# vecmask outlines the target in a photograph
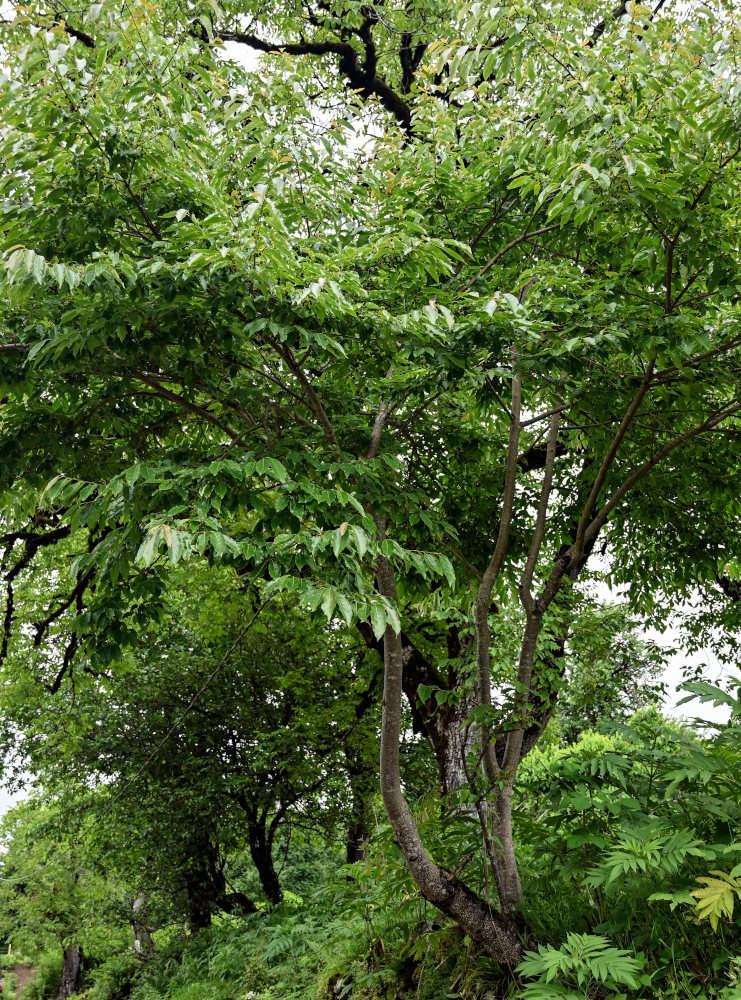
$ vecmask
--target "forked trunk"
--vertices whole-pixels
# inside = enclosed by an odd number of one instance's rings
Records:
[[[399,763],[403,659],[400,638],[389,625],[384,636],[384,685],[380,772],[383,801],[399,847],[410,871],[425,898],[458,923],[468,936],[494,959],[510,967],[519,963],[523,949],[513,919],[508,915],[499,914],[454,875],[434,862],[424,848],[414,818],[401,790]],[[396,592],[394,577],[386,559],[381,556],[378,561],[377,576],[381,593],[395,600]]]

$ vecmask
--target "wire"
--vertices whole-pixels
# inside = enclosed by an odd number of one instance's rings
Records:
[[[4,877],[0,875],[0,882],[8,883],[27,882],[41,874],[69,855],[102,820],[148,767],[188,713],[207,689],[226,662],[272,598],[271,594],[258,608],[248,623],[244,627],[201,687],[195,694],[181,714],[140,767],[102,811],[67,848],[55,856],[48,863],[24,876]]]

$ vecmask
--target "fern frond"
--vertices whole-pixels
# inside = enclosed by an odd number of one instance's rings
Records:
[[[730,920],[733,915],[735,896],[741,897],[741,878],[735,877],[719,870],[712,870],[709,876],[698,877],[697,881],[704,884],[704,888],[694,890],[690,893],[696,900],[696,914],[699,920],[709,919],[712,929],[717,930],[720,918],[724,917]]]

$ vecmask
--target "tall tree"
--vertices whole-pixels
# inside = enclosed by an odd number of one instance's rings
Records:
[[[670,586],[727,566],[727,554],[661,529],[699,494],[728,512],[738,491],[738,301],[739,91],[735,81],[736,27],[703,5],[553,4],[545,15],[518,1],[495,7],[402,4],[206,5],[186,16],[176,6],[95,5],[82,14],[40,3],[18,9],[4,36],[14,69],[3,85],[2,180],[6,309],[0,358],[5,397],[0,428],[8,500],[6,646],[11,640],[16,590],[33,571],[33,554],[69,533],[72,586],[38,618],[38,644],[68,636],[51,686],[57,688],[79,657],[93,671],[119,658],[167,579],[163,563],[200,558],[300,595],[306,609],[358,622],[385,659],[380,786],[396,840],[422,893],[500,962],[518,960],[520,888],[511,807],[518,767],[547,724],[560,680],[572,589],[599,541],[631,576]],[[445,774],[450,747],[473,788],[498,900],[494,907],[427,853],[399,780],[401,692],[440,689],[424,714]],[[494,638],[499,613],[516,607],[518,654],[500,669]],[[266,54],[258,72],[232,61],[227,41]]]

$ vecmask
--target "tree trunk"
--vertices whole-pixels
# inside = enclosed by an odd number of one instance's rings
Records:
[[[83,958],[82,948],[78,945],[69,945],[64,948],[62,974],[58,996],[60,1000],[65,1000],[75,994],[78,990]]]
[[[524,899],[515,852],[512,825],[512,797],[514,781],[507,781],[500,790],[494,805],[494,814],[492,824],[492,832],[495,839],[494,876],[499,898],[500,908],[503,913],[516,914]]]
[[[191,933],[196,933],[209,927],[212,921],[213,890],[205,870],[201,869],[192,869],[186,875],[186,888],[188,907],[188,921]]]
[[[346,859],[346,864],[351,864],[361,861],[365,858],[369,837],[369,830],[368,825],[362,818],[360,821],[352,822],[349,826],[345,847]]]
[[[521,960],[522,948],[512,916],[497,913],[454,875],[434,862],[424,848],[414,818],[401,790],[399,763],[403,661],[401,638],[387,625],[384,637],[384,685],[380,772],[383,801],[400,850],[415,881],[426,898],[443,912],[455,920],[469,937],[493,958],[511,968]],[[385,557],[380,556],[377,565],[377,577],[380,593],[396,601],[396,588],[393,574]]]
[[[263,891],[270,902],[275,905],[279,904],[283,897],[278,876],[275,870],[272,854],[272,846],[266,833],[265,822],[249,824],[250,853],[258,874]]]
[[[363,747],[357,743],[346,742],[346,753],[353,755],[348,764],[348,776],[352,799],[352,803],[346,838],[346,863],[351,864],[364,859],[370,836],[372,816],[372,799],[377,786],[376,766],[370,766],[363,752]]]
[[[153,941],[148,926],[146,925],[144,913],[148,900],[148,896],[142,893],[136,897],[132,906],[132,913],[131,926],[134,937],[134,950],[139,955],[145,956],[151,954],[153,950]]]
[[[471,694],[463,696],[458,704],[440,706],[429,719],[424,720],[434,750],[439,772],[440,789],[443,796],[447,796],[468,784],[467,767],[466,763],[473,753],[478,733],[474,727],[464,725],[477,704],[477,695],[474,690]]]

